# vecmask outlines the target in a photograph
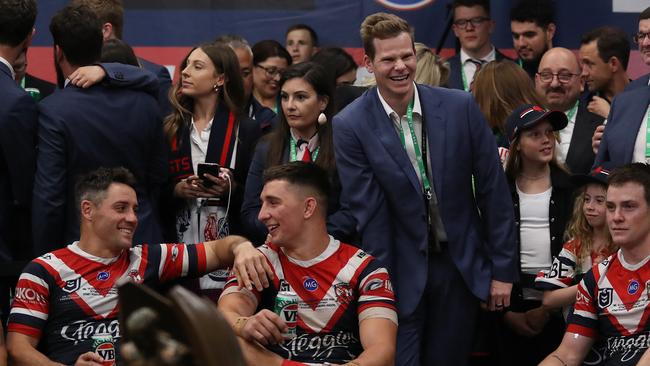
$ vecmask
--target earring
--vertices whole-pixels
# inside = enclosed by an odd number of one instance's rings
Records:
[[[217,84],[215,84],[214,83],[213,88],[216,94],[217,93],[218,93],[219,88]]]
[[[320,125],[324,125],[327,121],[327,117],[326,116],[322,111],[319,115],[317,120]]]

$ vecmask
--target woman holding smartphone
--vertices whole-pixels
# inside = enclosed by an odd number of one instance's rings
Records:
[[[203,44],[191,50],[180,66],[180,79],[170,92],[170,98],[173,108],[172,113],[164,119],[164,129],[169,145],[170,192],[173,196],[168,212],[173,212],[174,224],[168,226],[176,229],[167,239],[193,243],[217,239],[232,233],[241,233],[237,220],[241,202],[242,192],[251,158],[250,152],[261,134],[258,124],[251,120],[242,113],[245,104],[243,86],[238,61],[234,52],[227,45]]]
[[[335,165],[331,124],[334,109],[333,96],[334,80],[321,66],[311,61],[290,66],[283,74],[279,82],[280,94],[280,108],[278,112],[279,121],[272,131],[258,145],[249,171],[242,208],[242,221],[246,236],[257,245],[263,243],[268,232],[266,227],[257,219],[261,208],[260,195],[263,186],[262,175],[266,168],[298,160],[312,162],[329,172],[331,188],[328,205],[328,232],[340,240],[350,242],[354,240],[355,228],[356,223],[349,212],[341,208],[339,200],[340,192],[340,185]]]

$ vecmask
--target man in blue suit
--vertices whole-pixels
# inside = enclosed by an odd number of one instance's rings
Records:
[[[396,364],[401,365],[467,365],[473,339],[474,324],[481,300],[492,310],[508,307],[512,283],[517,277],[517,251],[515,247],[513,207],[493,136],[470,94],[460,91],[415,85],[413,81],[416,67],[412,29],[406,21],[392,14],[379,13],[367,16],[361,27],[367,69],[375,75],[378,87],[369,90],[333,118],[335,152],[343,193],[357,222],[364,249],[384,262],[394,280],[398,303],[399,322]]]
[[[490,9],[488,0],[455,0],[452,4],[454,15],[453,30],[460,44],[460,52],[448,60],[450,67],[450,73],[447,87],[469,91],[477,71],[488,62],[509,59],[496,49],[491,42],[490,37],[496,23],[490,17]]]
[[[0,178],[0,260],[3,264],[12,259],[28,259],[31,253],[30,216],[31,194],[36,156],[35,143],[38,115],[35,101],[16,84],[13,65],[20,55],[24,53],[31,42],[37,10],[36,2],[32,0],[0,0]]]
[[[642,60],[646,65],[650,66],[650,6],[640,13],[638,23],[638,31],[634,36],[633,40],[638,46]],[[625,89],[626,91],[650,85],[650,73],[641,76],[628,84]]]
[[[86,7],[67,6],[53,17],[50,27],[54,42],[55,65],[61,79],[66,79],[66,87],[40,102],[38,154],[33,199],[33,227],[36,256],[63,246],[79,238],[79,220],[74,195],[75,180],[80,175],[101,167],[124,166],[136,175],[138,182],[137,191],[139,202],[138,218],[140,222],[133,241],[138,244],[161,242],[161,234],[155,205],[158,200],[158,193],[166,179],[167,164],[160,112],[156,99],[157,83],[153,75],[138,68],[130,68],[149,77],[147,85],[154,84],[151,95],[143,91],[120,88],[115,88],[102,84],[84,90],[70,84],[69,77],[79,67],[96,63],[101,57],[102,37],[99,19]],[[111,75],[118,85],[127,81],[127,75],[118,70]]]

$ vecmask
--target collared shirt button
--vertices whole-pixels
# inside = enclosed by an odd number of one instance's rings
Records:
[[[555,221],[555,218],[551,218],[550,221],[553,222]]]

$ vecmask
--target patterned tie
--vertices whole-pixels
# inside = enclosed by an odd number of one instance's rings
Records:
[[[302,161],[307,162],[311,162],[312,160],[310,151],[308,147],[308,141],[300,139],[299,139],[296,144],[299,151],[300,150],[302,145],[306,145],[304,151],[303,158],[302,156]]]
[[[471,82],[470,85],[473,84],[474,80],[475,80],[476,76],[481,68],[481,67],[487,62],[483,60],[471,59],[471,58],[466,61],[468,61],[474,64],[475,64],[476,68]]]

